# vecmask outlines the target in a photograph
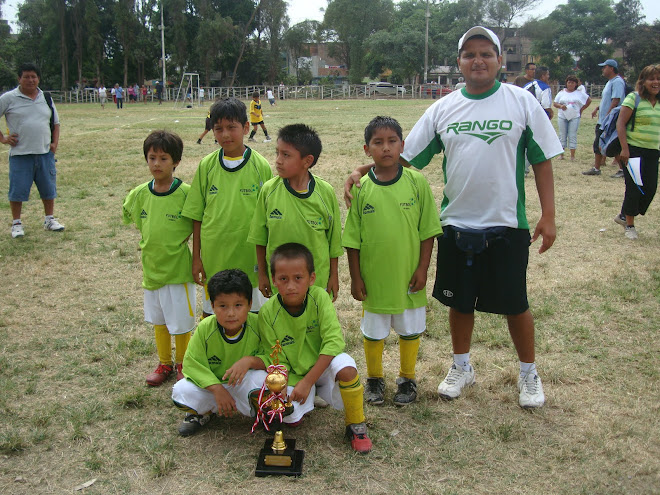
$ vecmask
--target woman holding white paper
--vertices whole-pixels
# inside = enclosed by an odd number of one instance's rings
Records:
[[[617,132],[621,146],[620,161],[624,164],[628,164],[630,158],[639,158],[639,175],[637,171],[637,164],[631,164],[625,168],[625,181],[626,189],[621,211],[613,221],[625,227],[625,237],[633,240],[638,238],[634,223],[635,216],[645,214],[656,192],[658,180],[658,165],[660,153],[660,105],[656,105],[660,86],[660,64],[646,66],[641,72],[635,87],[640,97],[639,105],[635,108],[636,92],[631,92],[623,101],[617,122]],[[635,110],[635,127],[632,131],[629,124]]]
[[[565,85],[565,89],[561,90],[556,96],[553,103],[554,107],[559,109],[558,116],[558,122],[559,136],[562,146],[566,151],[567,143],[570,150],[571,161],[574,161],[577,142],[577,134],[582,111],[590,105],[592,100],[586,93],[577,90],[579,82],[577,76],[570,75],[566,78]],[[560,160],[565,159],[562,153]]]

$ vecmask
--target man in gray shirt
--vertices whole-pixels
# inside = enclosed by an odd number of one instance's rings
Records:
[[[55,154],[58,144],[60,131],[58,114],[51,100],[48,101],[39,87],[40,71],[34,64],[27,63],[20,66],[18,70],[19,85],[15,89],[0,96],[0,116],[5,115],[9,132],[6,136],[0,131],[0,143],[10,145],[9,160],[9,201],[13,218],[11,234],[12,238],[23,237],[24,229],[21,220],[22,203],[28,200],[32,183],[36,183],[44,208],[45,214],[44,229],[48,231],[63,231],[64,227],[53,216],[56,193],[56,181]]]

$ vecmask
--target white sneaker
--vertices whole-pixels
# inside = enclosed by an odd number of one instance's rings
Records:
[[[20,224],[13,224],[11,230],[11,232],[12,238],[24,237],[24,229],[22,223],[18,223]]]
[[[634,226],[630,226],[629,228],[628,225],[625,229],[625,234],[624,232],[625,237],[631,240],[637,240],[638,238],[638,234]]]
[[[62,231],[66,228],[56,220],[58,219],[53,218],[47,221],[44,221],[44,229],[47,231]]]
[[[270,142],[273,140],[269,137],[266,138],[266,140],[265,138],[263,142],[265,143]]]
[[[519,403],[522,408],[538,408],[544,405],[545,399],[543,388],[540,378],[534,371],[523,376],[519,376],[518,382],[519,398]]]
[[[438,393],[441,398],[449,400],[459,397],[463,388],[475,384],[475,375],[474,368],[470,367],[470,371],[465,371],[461,368],[453,364],[444,380],[442,382],[438,387]]]

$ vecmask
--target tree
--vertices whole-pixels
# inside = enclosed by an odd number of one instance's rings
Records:
[[[640,0],[621,0],[614,5],[614,10],[617,20],[612,39],[615,45],[622,49],[624,59],[626,59],[629,48],[629,44],[644,17]]]
[[[628,74],[628,82],[633,86],[640,71],[646,66],[659,61],[658,50],[658,46],[660,46],[660,20],[656,20],[653,25],[644,24],[639,26],[631,33],[631,37],[627,44],[628,48],[626,58],[626,63],[629,69]]]
[[[379,30],[389,28],[393,19],[394,9],[392,0],[330,0],[324,16],[323,26],[335,42],[331,52],[332,56],[338,56],[346,65],[349,71],[349,78],[352,83],[360,83],[365,74],[364,59],[365,52],[364,43],[369,36]]]
[[[263,30],[266,36],[268,44],[267,75],[267,80],[271,85],[277,80],[282,68],[282,59],[281,55],[282,39],[284,31],[288,28],[288,17],[286,13],[287,6],[284,0],[262,0],[259,11],[258,20],[259,30]]]
[[[540,0],[487,0],[486,7],[486,21],[488,25],[494,27],[502,45],[506,39],[508,34],[508,30],[515,26],[515,21],[534,8],[539,4]]]
[[[214,13],[212,17],[201,20],[198,33],[195,44],[197,50],[204,70],[205,85],[210,86],[211,75],[213,68],[219,60],[221,52],[221,46],[228,40],[235,36],[235,29],[230,19],[225,19],[220,13]]]
[[[549,67],[552,74],[561,78],[576,71],[583,80],[593,81],[599,79],[601,74],[599,63],[613,55],[614,47],[607,41],[612,37],[617,20],[609,0],[569,0],[567,4],[558,6],[547,18],[525,24],[525,32],[534,34],[533,50],[540,55],[540,63]]]
[[[317,21],[307,20],[293,26],[286,31],[283,36],[283,42],[289,53],[294,67],[296,84],[301,84],[300,76],[299,72],[301,68],[299,59],[304,55],[309,54],[306,50],[307,44],[311,43],[315,40],[316,34],[319,30],[320,25]]]

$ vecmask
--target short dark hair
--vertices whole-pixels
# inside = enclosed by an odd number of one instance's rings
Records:
[[[463,46],[467,43],[467,41],[474,39],[482,39],[491,42],[493,46],[495,52],[498,57],[500,56],[499,50],[496,44],[490,39],[486,36],[479,34],[477,35],[472,36],[466,40],[465,41],[459,50],[459,58],[464,50]]]
[[[270,265],[271,275],[275,277],[276,266],[277,262],[283,259],[293,260],[294,259],[304,259],[306,263],[309,274],[311,275],[315,269],[313,256],[310,250],[304,245],[297,243],[285,243],[276,248],[270,259]]]
[[[314,159],[310,167],[315,165],[322,151],[322,143],[316,131],[310,127],[304,124],[291,124],[281,128],[278,133],[278,139],[294,147],[301,155],[301,157],[312,155]]]
[[[527,70],[531,69],[531,66],[534,65],[536,67],[537,64],[533,62],[530,62],[525,65],[525,70]]]
[[[247,110],[245,104],[240,100],[233,97],[218,100],[210,107],[210,117],[212,125],[214,125],[219,121],[225,119],[238,122],[243,126],[247,121]]]
[[[207,287],[209,296],[209,300],[213,303],[218,295],[225,294],[236,294],[244,296],[250,304],[252,300],[252,294],[253,288],[246,273],[239,269],[227,269],[216,273],[208,280]]]
[[[27,62],[29,63],[24,63],[19,66],[18,69],[18,78],[22,77],[23,72],[27,72],[30,71],[35,72],[38,78],[41,79],[41,74],[40,70],[37,66],[36,64]]]
[[[259,91],[254,91],[252,94],[253,99],[255,97],[257,97],[257,99],[260,95]]]
[[[545,66],[537,66],[536,70],[535,71],[535,78],[538,79],[539,79],[546,74],[549,70],[549,68]]]
[[[365,142],[368,146],[375,131],[379,129],[389,129],[395,131],[400,140],[403,140],[402,129],[397,120],[388,116],[378,116],[373,118],[366,127],[364,133]]]
[[[152,149],[155,151],[161,151],[169,154],[175,164],[178,164],[181,160],[183,149],[183,143],[181,139],[177,134],[164,130],[155,130],[150,133],[145,140],[143,146],[144,155],[146,161],[148,153]]]

